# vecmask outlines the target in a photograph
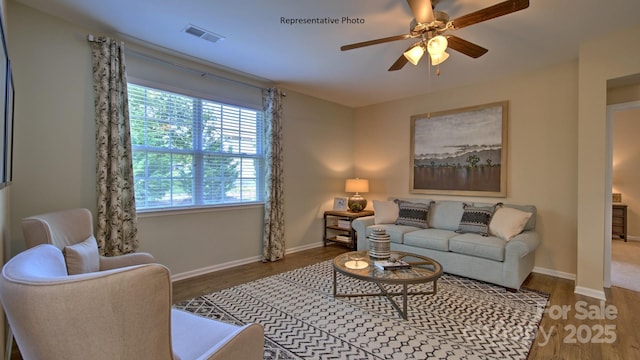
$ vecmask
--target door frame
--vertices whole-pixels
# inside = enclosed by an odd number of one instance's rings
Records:
[[[606,131],[606,157],[607,161],[605,179],[605,225],[604,258],[604,288],[611,288],[611,272],[612,250],[612,242],[611,238],[612,230],[612,188],[613,166],[613,133],[614,119],[617,112],[636,109],[640,109],[640,101],[634,101],[630,102],[610,105],[607,106]]]

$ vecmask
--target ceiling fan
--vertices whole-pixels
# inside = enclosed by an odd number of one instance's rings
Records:
[[[396,61],[387,71],[401,70],[409,61],[416,66],[426,50],[429,53],[432,65],[438,65],[446,60],[450,55],[445,51],[448,47],[473,58],[477,58],[485,54],[489,50],[478,45],[453,35],[445,34],[448,30],[455,30],[525,9],[529,6],[529,0],[508,0],[486,8],[464,15],[453,20],[449,20],[448,13],[433,10],[440,0],[407,0],[414,17],[411,23],[409,33],[341,46],[340,50],[344,51],[393,41],[417,38],[420,40],[411,45]]]

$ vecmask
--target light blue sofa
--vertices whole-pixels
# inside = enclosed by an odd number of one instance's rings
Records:
[[[533,269],[535,261],[535,252],[540,243],[539,234],[535,231],[536,215],[536,207],[532,205],[516,205],[504,204],[504,206],[527,212],[532,214],[524,227],[523,231],[508,241],[493,235],[485,236],[473,233],[458,233],[457,231],[464,210],[462,201],[438,201],[431,205],[428,221],[429,228],[422,228],[391,223],[375,224],[375,216],[362,217],[353,221],[352,225],[357,234],[357,250],[369,250],[367,238],[375,228],[384,228],[391,237],[391,250],[413,253],[433,258],[443,266],[444,272],[471,278],[504,286],[511,291],[517,291]],[[408,201],[428,204],[432,200],[420,199],[401,199]],[[489,206],[494,204],[480,203],[473,203],[474,206]]]

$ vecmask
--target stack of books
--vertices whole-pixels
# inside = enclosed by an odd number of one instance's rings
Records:
[[[350,229],[351,228],[351,224],[349,220],[345,220],[341,219],[339,220],[338,221],[338,227],[346,229]]]
[[[345,242],[349,242],[351,241],[351,237],[350,236],[342,235],[336,235],[336,240]]]
[[[382,261],[375,261],[374,264],[378,269],[385,270],[389,270],[406,269],[411,268],[411,265],[401,260],[394,260],[396,261],[388,260],[384,260]]]

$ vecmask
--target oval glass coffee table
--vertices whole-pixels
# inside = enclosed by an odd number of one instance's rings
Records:
[[[338,256],[333,261],[333,297],[382,296],[386,297],[402,317],[407,320],[407,299],[409,295],[431,295],[437,293],[437,280],[442,276],[442,267],[437,261],[424,256],[403,252],[391,252],[391,258],[403,261],[409,264],[409,268],[390,270],[383,270],[375,266],[375,262],[382,259],[370,258],[368,251],[347,252]],[[350,277],[375,283],[381,291],[375,293],[337,294],[337,276],[338,272]],[[410,292],[407,287],[412,284],[421,284],[429,282],[433,283],[431,291]],[[402,285],[402,292],[390,292],[385,289],[384,284]],[[401,308],[391,296],[402,296],[403,303]]]

